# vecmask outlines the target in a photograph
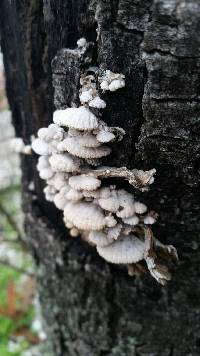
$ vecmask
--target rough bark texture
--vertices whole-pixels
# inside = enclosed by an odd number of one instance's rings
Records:
[[[94,64],[126,75],[126,88],[117,92],[105,94],[107,106],[102,118],[110,125],[124,127],[126,134],[123,142],[113,147],[113,155],[106,161],[115,165],[148,169],[155,167],[157,171],[156,181],[149,192],[140,196],[150,207],[160,213],[160,219],[153,232],[163,241],[174,244],[178,249],[181,263],[174,269],[174,277],[167,287],[161,287],[148,276],[139,279],[128,277],[125,270],[105,263],[92,249],[79,239],[70,239],[63,226],[60,212],[45,202],[42,191],[42,184],[35,169],[36,157],[22,158],[24,197],[24,209],[26,213],[26,229],[31,249],[37,265],[43,311],[47,324],[53,355],[60,356],[66,355],[153,356],[172,356],[190,355],[195,356],[200,354],[200,286],[199,282],[200,264],[199,234],[200,222],[199,218],[200,126],[199,112],[200,102],[199,68],[200,64],[200,2],[196,0],[59,0],[27,0],[0,0],[1,42],[4,57],[7,80],[7,91],[17,135],[28,141],[31,134],[36,134],[38,128],[52,122],[53,100],[53,85],[56,108],[64,108],[77,101],[79,75],[85,64],[66,50],[58,53],[51,66],[52,58],[63,48],[74,48],[78,38],[84,36],[95,44],[89,54]],[[35,185],[34,193],[28,189],[31,180]],[[98,29],[99,37],[96,43],[96,29]]]

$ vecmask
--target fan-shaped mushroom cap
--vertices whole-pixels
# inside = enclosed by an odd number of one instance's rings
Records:
[[[103,130],[100,130],[96,137],[98,142],[105,143],[112,141],[115,139],[115,135],[111,132]]]
[[[91,89],[83,91],[82,92],[79,96],[79,98],[81,102],[82,103],[86,103],[92,100],[93,99],[93,95],[92,94],[93,90]]]
[[[117,224],[117,220],[115,220],[115,218],[111,215],[105,217],[106,225],[108,227],[113,227]]]
[[[81,146],[79,139],[79,135],[78,137],[68,137],[60,143],[59,143],[57,147],[59,151],[66,151],[73,155],[77,157],[89,159],[90,158],[102,158],[100,157],[106,156],[110,154],[111,150],[110,148],[105,146],[95,147],[85,147]]]
[[[78,170],[80,165],[80,161],[70,155],[66,153],[64,154],[55,154],[50,157],[49,162],[51,166],[53,171],[58,172],[73,172]]]
[[[66,197],[66,193],[65,195],[64,193],[60,191],[60,192],[55,195],[54,198],[54,203],[57,208],[61,210],[64,210],[65,206],[68,202],[68,201]]]
[[[37,166],[37,170],[40,171],[43,169],[50,167],[49,160],[48,156],[40,156],[38,160]]]
[[[100,198],[103,198],[101,199],[106,198],[107,198],[111,196],[111,191],[109,187],[103,187],[99,190],[100,194]]]
[[[97,141],[96,136],[89,133],[85,133],[84,135],[78,137],[79,144],[84,147],[98,147],[100,146],[100,142]]]
[[[116,213],[117,216],[121,218],[126,218],[130,217],[135,213],[134,200],[133,196],[124,190],[118,190],[118,194],[119,204],[121,209]]]
[[[124,87],[125,85],[125,81],[122,79],[116,79],[112,81],[109,85],[109,90],[112,91],[112,92]]]
[[[57,190],[53,187],[48,185],[48,186],[45,187],[43,191],[44,191],[45,197],[47,201],[51,201],[52,202],[54,201],[54,197],[57,192]]]
[[[89,103],[89,106],[94,108],[103,109],[106,107],[106,102],[103,100],[98,96],[94,97]]]
[[[146,212],[147,210],[147,206],[145,204],[138,202],[136,202],[134,203],[135,211],[137,214],[142,214]]]
[[[54,148],[49,144],[43,140],[39,139],[41,138],[37,138],[32,142],[31,146],[34,152],[38,154],[39,155],[49,155],[56,151],[55,148]]]
[[[144,224],[151,225],[155,223],[156,221],[156,219],[149,215],[148,215],[144,218],[144,222],[143,220]]]
[[[48,168],[44,168],[39,171],[39,175],[41,179],[47,180],[53,177],[54,173],[52,169],[50,168],[52,167],[46,167]]]
[[[55,124],[51,124],[47,127],[41,128],[38,130],[38,137],[43,140],[47,142],[49,142],[53,140],[57,141],[61,141],[64,137],[65,132],[62,128]]]
[[[66,185],[68,177],[67,173],[57,172],[56,172],[52,178],[47,180],[47,182],[48,184],[53,186],[58,190],[59,190]]]
[[[117,224],[117,225],[111,228],[109,228],[107,229],[107,233],[108,239],[115,240],[118,238],[122,229],[122,225],[121,224]]]
[[[100,187],[101,183],[101,180],[91,176],[77,175],[78,176],[73,176],[69,178],[69,183],[72,188],[78,190],[95,190]]]
[[[135,263],[143,259],[144,257],[145,246],[144,242],[140,240],[140,239],[133,235],[128,235],[130,236],[122,236],[111,244],[107,246],[103,247],[97,246],[97,250],[100,256],[102,257],[107,261],[112,263],[121,264],[128,264]]]
[[[105,80],[103,80],[100,85],[101,89],[104,90],[109,90],[109,85],[107,81]]]
[[[57,110],[54,112],[53,121],[57,124],[61,126],[65,126],[71,128],[73,128],[79,130],[84,130],[89,131],[98,128],[98,121],[95,115],[87,108],[83,106],[78,107],[80,108],[68,108],[64,110]]]
[[[64,211],[64,215],[67,219],[73,223],[73,225],[79,229],[86,230],[100,230],[106,225],[106,221],[102,211],[97,205],[90,203],[83,202],[73,203],[69,202],[65,207]]]
[[[94,245],[103,247],[108,245],[113,242],[109,240],[106,235],[106,234],[101,231],[91,231],[88,236],[88,241],[94,244]]]
[[[128,218],[124,218],[122,219],[125,224],[131,225],[133,226],[138,224],[139,222],[139,218],[135,215],[132,216]]]
[[[111,196],[107,198],[100,198],[98,201],[99,204],[101,208],[107,211],[113,212],[117,212],[117,211],[119,208],[119,199],[115,196]]]
[[[82,199],[83,197],[82,193],[76,190],[71,188],[67,194],[66,193],[66,198],[69,200],[74,201],[78,201]]]

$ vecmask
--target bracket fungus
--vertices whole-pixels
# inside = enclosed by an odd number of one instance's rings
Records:
[[[53,117],[54,124],[49,125],[48,128],[41,128],[38,132],[38,137],[32,142],[32,149],[40,156],[37,167],[41,178],[46,180],[46,186],[44,192],[47,200],[52,202],[64,212],[64,222],[73,237],[80,235],[97,250],[98,254],[108,262],[127,265],[129,276],[149,270],[150,274],[160,283],[164,285],[171,277],[165,264],[160,264],[161,258],[164,262],[177,259],[176,249],[172,246],[162,244],[155,238],[150,227],[156,220],[156,214],[148,209],[146,205],[136,200],[133,194],[117,187],[112,185],[106,185],[106,178],[120,178],[128,181],[132,187],[141,191],[147,190],[154,180],[155,169],[144,171],[135,169],[129,170],[125,167],[106,167],[101,165],[101,158],[110,154],[111,150],[108,143],[121,140],[125,132],[119,127],[108,127],[106,123],[101,120],[97,110],[105,108],[106,104],[100,97],[97,82],[100,82],[100,91],[108,90],[113,91],[125,87],[125,78],[123,74],[114,73],[109,70],[102,72],[95,70],[94,75],[83,73],[80,79],[80,106],[76,108],[70,108],[55,111]],[[83,38],[78,41],[78,50],[83,51],[87,43]],[[95,114],[89,109],[95,107]]]

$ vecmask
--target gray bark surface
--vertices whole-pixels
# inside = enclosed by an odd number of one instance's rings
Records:
[[[3,52],[7,79],[7,91],[17,135],[22,136],[27,143],[31,134],[36,135],[37,129],[51,122],[54,108],[64,108],[78,101],[78,83],[80,74],[86,64],[86,56],[80,60],[68,50],[61,48],[75,48],[77,39],[84,36],[95,44],[87,54],[95,65],[126,75],[126,88],[117,92],[103,94],[108,106],[101,117],[110,125],[123,127],[127,133],[124,140],[113,147],[113,153],[105,162],[112,165],[149,169],[155,167],[157,171],[156,180],[152,186],[150,192],[139,194],[140,199],[161,215],[154,229],[155,234],[162,242],[174,244],[178,250],[181,263],[173,268],[173,280],[165,287],[160,286],[149,276],[130,278],[124,268],[105,263],[92,248],[79,239],[69,238],[62,222],[62,214],[45,201],[42,191],[43,185],[35,169],[36,157],[22,157],[24,210],[26,214],[26,228],[30,246],[37,265],[41,301],[46,322],[53,355],[58,356],[70,355],[115,356],[196,356],[200,354],[200,287],[199,280],[200,266],[199,221],[200,125],[199,113],[200,105],[200,83],[199,78],[200,56],[200,1],[196,0],[86,0],[44,0],[14,1],[0,0],[1,47]],[[32,180],[35,185],[35,192],[29,191],[29,185]],[[96,29],[100,37],[96,43]]]

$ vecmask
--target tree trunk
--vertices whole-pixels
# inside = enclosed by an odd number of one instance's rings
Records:
[[[198,76],[200,64],[200,2],[196,0],[59,0],[27,0],[0,0],[1,41],[7,80],[7,92],[17,135],[29,143],[31,135],[36,135],[38,129],[51,123],[53,108],[64,108],[77,102],[80,73],[85,63],[69,51],[62,51],[61,48],[75,48],[77,39],[83,37],[95,44],[88,54],[93,64],[126,75],[126,87],[120,91],[103,95],[108,105],[101,118],[109,125],[123,127],[126,132],[124,140],[115,146],[112,155],[105,162],[113,166],[144,169],[157,168],[156,180],[149,192],[139,194],[141,200],[159,213],[160,217],[154,229],[156,236],[163,242],[175,245],[179,252],[180,262],[173,270],[173,280],[163,288],[148,276],[130,278],[124,268],[105,263],[92,248],[80,239],[70,239],[62,222],[62,214],[51,204],[46,202],[42,191],[43,185],[36,170],[36,157],[22,157],[23,185],[23,200],[26,219],[25,223],[29,244],[37,266],[41,302],[53,355],[60,356],[86,355],[175,356],[200,354],[200,286],[198,282],[200,270],[199,227],[199,188],[200,156],[199,129],[200,89]],[[29,188],[34,181],[34,191]]]

